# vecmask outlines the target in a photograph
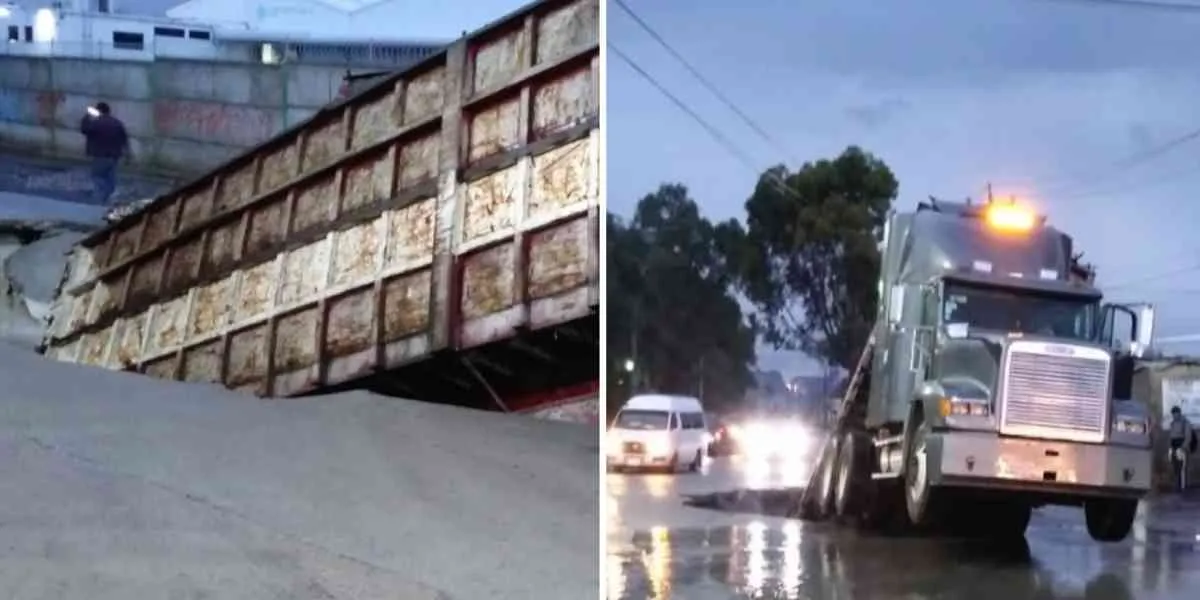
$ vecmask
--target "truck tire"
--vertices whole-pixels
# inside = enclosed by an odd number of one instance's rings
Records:
[[[835,437],[830,439],[827,453],[823,456],[819,466],[821,470],[818,480],[815,511],[817,519],[827,519],[834,516],[837,481],[837,471],[838,457],[840,453],[840,440]]]
[[[940,491],[931,485],[928,475],[927,455],[926,454],[929,429],[923,419],[918,417],[914,424],[914,430],[906,452],[904,478],[904,490],[905,504],[910,523],[918,529],[932,529],[943,520],[940,498]]]
[[[851,431],[843,434],[837,459],[835,482],[834,512],[837,518],[844,521],[856,520],[861,517],[869,499],[867,496],[871,482],[870,467],[872,444],[862,434]]]
[[[1094,540],[1102,542],[1116,542],[1124,540],[1129,534],[1136,517],[1138,501],[1129,499],[1097,499],[1085,501],[1084,506],[1086,523],[1089,534]]]

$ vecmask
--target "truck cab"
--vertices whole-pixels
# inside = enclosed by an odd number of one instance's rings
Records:
[[[892,217],[884,236],[880,285],[880,316],[862,361],[858,389],[848,390],[837,433],[817,473],[818,513],[899,511],[912,526],[932,526],[952,521],[965,528],[981,527],[1007,533],[1024,532],[1033,508],[1049,504],[1083,506],[1089,533],[1097,540],[1123,540],[1132,525],[1138,500],[1150,491],[1152,463],[1149,407],[1131,394],[1134,363],[1151,343],[1154,323],[1153,306],[1104,304],[1092,270],[1079,266],[1070,237],[1045,224],[1045,219],[1015,204],[956,204],[935,202]]]

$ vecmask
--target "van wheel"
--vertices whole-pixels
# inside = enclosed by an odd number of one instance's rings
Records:
[[[699,471],[701,469],[703,458],[703,454],[701,450],[697,450],[695,454],[694,460],[689,465],[689,471],[694,473]]]

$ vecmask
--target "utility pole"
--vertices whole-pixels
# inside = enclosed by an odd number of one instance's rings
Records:
[[[992,185],[989,181],[987,184],[987,203],[992,205],[993,199],[993,190]]]

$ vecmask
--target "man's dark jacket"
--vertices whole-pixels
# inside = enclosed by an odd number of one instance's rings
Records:
[[[126,130],[122,122],[118,119],[110,115],[101,115],[97,117],[85,116],[81,123],[80,129],[86,139],[86,153],[89,157],[100,158],[121,158],[128,143],[128,138]]]

